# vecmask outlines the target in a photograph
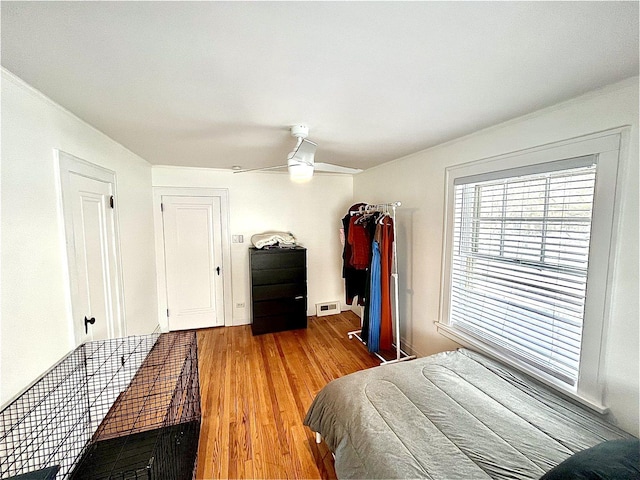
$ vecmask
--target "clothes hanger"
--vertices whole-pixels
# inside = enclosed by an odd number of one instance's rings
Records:
[[[361,224],[369,220],[373,215],[373,213],[371,212],[366,213],[366,212],[362,214],[355,220],[354,224]]]

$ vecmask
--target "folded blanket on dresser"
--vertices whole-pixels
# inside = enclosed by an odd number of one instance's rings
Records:
[[[296,246],[296,239],[291,233],[287,232],[264,232],[266,233],[256,234],[251,237],[252,244],[259,249],[263,248],[266,246],[276,245],[277,244],[287,246]]]
[[[318,393],[303,423],[320,434],[335,455],[335,467],[338,478],[536,479],[574,453],[604,441],[632,437],[605,421],[601,417],[566,400],[522,374],[476,353],[464,349],[397,364],[383,366],[359,372],[334,380]]]

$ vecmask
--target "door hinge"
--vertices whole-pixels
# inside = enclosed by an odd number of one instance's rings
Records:
[[[109,199],[110,206],[113,210],[114,206],[114,196],[110,196],[110,201]]]
[[[169,309],[166,310],[167,317],[169,317]]]
[[[165,211],[164,210],[164,205],[165,204],[161,203],[161,212]]]

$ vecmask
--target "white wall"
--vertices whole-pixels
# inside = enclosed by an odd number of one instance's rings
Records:
[[[315,315],[315,303],[340,300],[344,306],[344,293],[342,277],[342,248],[339,235],[341,220],[351,204],[354,180],[349,176],[316,174],[308,184],[298,184],[291,182],[287,174],[262,172],[237,174],[220,170],[175,167],[153,166],[153,187],[193,187],[226,188],[229,192],[229,223],[231,235],[244,235],[244,244],[231,244],[233,311],[233,325],[248,324],[251,320],[251,299],[248,249],[252,235],[268,231],[290,231],[307,250],[308,314]],[[236,308],[237,303],[245,303],[245,308]]]
[[[56,148],[116,172],[117,199],[125,301],[125,315],[127,334],[151,333],[157,325],[151,178],[151,168],[149,164],[59,106],[6,71],[2,69],[1,127],[2,153],[1,187],[1,255],[0,404],[3,404],[72,349],[70,330],[71,322],[67,304],[66,260],[56,186],[53,149]]]
[[[444,201],[445,167],[528,148],[625,125],[632,127],[628,148],[621,157],[622,179],[617,255],[611,282],[613,299],[606,350],[606,404],[611,408],[612,419],[637,436],[639,432],[639,382],[638,233],[639,227],[638,182],[638,81],[636,77],[555,106],[397,160],[367,171],[354,178],[354,199],[375,202],[398,200],[404,202],[398,216],[398,243],[401,295],[400,311],[404,324],[403,336],[409,346],[423,356],[456,346],[436,332],[434,321],[438,320],[440,288]]]

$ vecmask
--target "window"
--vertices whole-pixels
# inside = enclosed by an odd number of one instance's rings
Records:
[[[498,357],[602,411],[602,386],[598,376],[606,332],[609,258],[613,258],[611,237],[614,230],[614,211],[618,155],[621,133],[559,144],[447,169],[447,220],[443,259],[444,273],[439,330],[459,342]]]
[[[455,184],[455,209],[450,324],[503,350],[573,386],[577,383],[586,286],[593,196],[595,181],[595,166],[592,159],[587,167],[479,182]]]

